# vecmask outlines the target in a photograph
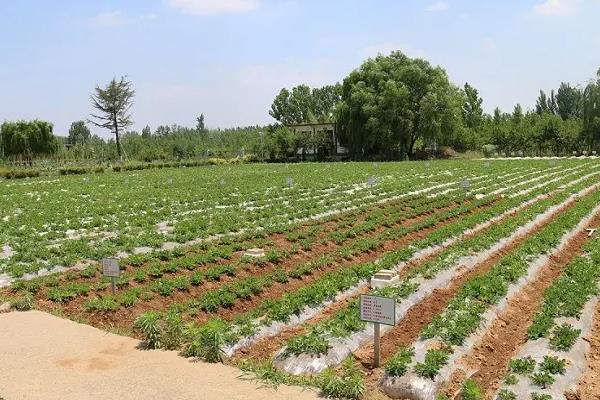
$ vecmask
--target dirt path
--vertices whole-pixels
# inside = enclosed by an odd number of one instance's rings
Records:
[[[474,349],[459,361],[466,371],[474,371],[471,379],[475,380],[480,387],[486,389],[485,398],[490,399],[497,389],[508,369],[508,363],[527,340],[527,331],[542,302],[544,293],[563,272],[569,263],[582,252],[582,247],[589,239],[588,233],[583,229],[562,249],[558,255],[553,255],[536,276],[534,280],[528,283],[515,297],[510,300],[507,308],[494,322]],[[446,393],[452,395],[458,392],[461,382],[465,379],[464,371],[458,370],[451,379]],[[596,215],[587,226],[597,226],[600,221],[600,216]],[[587,400],[592,398],[582,397]]]
[[[189,361],[173,352],[137,350],[138,341],[130,338],[109,334],[89,326],[80,324],[37,311],[23,313],[14,312],[0,315],[0,398],[7,400],[49,400],[112,399],[131,400],[136,399],[253,400],[318,399],[314,392],[288,387],[280,387],[277,391],[258,387],[252,383],[238,379],[241,371],[228,366]]]
[[[590,349],[587,355],[587,362],[588,364],[585,373],[579,383],[577,400],[600,400],[600,304],[599,302],[594,315],[594,323],[591,335],[585,339],[590,343]]]

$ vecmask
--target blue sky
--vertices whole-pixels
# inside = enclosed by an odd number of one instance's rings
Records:
[[[134,108],[135,128],[175,123],[192,126],[197,115],[204,112],[208,127],[225,127],[269,123],[268,109],[273,98],[280,89],[302,83],[317,86],[340,81],[366,58],[397,49],[445,67],[454,83],[461,86],[467,81],[480,90],[487,111],[499,106],[509,112],[518,101],[526,108],[532,108],[539,89],[556,88],[562,80],[583,85],[600,67],[600,0],[505,0],[501,1],[449,0],[319,0],[85,0],[0,0],[0,120],[40,118],[54,122],[56,134],[66,134],[71,121],[87,118],[91,111],[89,96],[95,84],[106,84],[113,76],[128,75],[137,91]]]

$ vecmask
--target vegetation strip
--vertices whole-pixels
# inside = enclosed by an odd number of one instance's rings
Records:
[[[543,300],[542,295],[565,270],[567,265],[582,251],[582,247],[589,238],[584,229],[590,223],[595,224],[600,222],[598,202],[600,195],[597,191],[593,196],[581,200],[577,207],[560,219],[553,223],[557,231],[561,226],[567,229],[572,222],[579,218],[579,225],[563,238],[559,246],[548,256],[543,256],[536,262],[540,269],[535,274],[531,271],[527,278],[509,299],[501,313],[487,326],[482,338],[473,349],[460,362],[467,371],[473,371],[472,378],[484,391],[487,397],[491,396],[498,388],[501,378],[507,370],[508,361],[527,340],[527,331]],[[464,373],[459,370],[452,375],[449,394],[455,393],[460,382],[464,377]],[[552,234],[536,238],[538,243],[555,241]],[[582,215],[589,215],[582,219]]]
[[[334,363],[341,361],[342,354],[349,354],[358,343],[354,337],[360,337],[364,340],[369,340],[370,336],[365,329],[366,324],[358,320],[358,302],[352,302],[349,307],[340,310],[332,318],[321,322],[305,335],[293,338],[287,343],[292,345],[291,355],[298,357],[296,347],[307,354],[319,355],[325,353],[331,348],[335,349],[336,356],[329,361],[324,360],[325,364],[317,364],[313,359],[306,359],[307,365],[298,359],[292,358],[284,364],[289,372],[301,371],[309,365],[311,369],[318,365],[324,365],[328,362]],[[438,259],[443,262],[429,262],[412,272],[407,279],[396,288],[386,288],[374,292],[395,297],[399,303],[417,290],[415,278],[422,277],[431,279],[436,275],[440,268],[446,268],[453,263],[448,264],[447,254],[452,254],[453,248],[448,248]],[[496,231],[497,237],[493,235],[488,238],[489,244],[514,231],[517,226],[524,223],[547,207],[564,199],[567,195],[563,194],[556,199],[543,201],[517,216],[510,219],[501,226],[505,228]],[[456,247],[458,251],[456,259],[470,250],[470,242],[482,249],[489,245],[479,236],[467,241],[464,245],[460,242]],[[402,314],[396,316],[399,321],[411,305],[417,303],[422,300],[423,294],[415,293],[418,297],[410,300],[405,308],[403,303],[398,311]],[[286,349],[280,356],[281,360],[289,359],[290,350]],[[385,335],[384,345],[394,346],[394,342],[389,340],[389,335]],[[346,346],[352,346],[341,354],[339,349]],[[334,343],[329,342],[328,337],[337,337]],[[402,324],[394,329],[406,330]],[[387,352],[383,350],[384,357]],[[415,325],[411,323],[413,330]]]

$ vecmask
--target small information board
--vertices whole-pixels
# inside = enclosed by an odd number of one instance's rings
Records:
[[[109,258],[107,259],[103,259],[102,262],[102,267],[103,275],[106,277],[111,277],[116,278],[120,276],[120,271],[119,264],[117,259],[113,259]]]
[[[388,325],[395,326],[395,300],[391,298],[369,295],[360,295],[360,319],[363,321]]]

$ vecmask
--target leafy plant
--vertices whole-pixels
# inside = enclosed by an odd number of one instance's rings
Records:
[[[559,374],[563,375],[566,371],[566,360],[556,357],[552,356],[545,356],[539,367],[541,371],[546,372],[553,375]]]
[[[333,369],[327,369],[318,377],[318,386],[325,396],[341,399],[359,399],[365,392],[366,388],[363,375],[354,363],[353,357],[349,357],[343,362],[339,376]]]
[[[512,360],[509,364],[509,369],[513,372],[520,375],[528,375],[533,372],[537,364],[533,358],[529,357],[517,359]]]
[[[433,380],[437,375],[439,371],[448,361],[450,355],[450,351],[444,348],[442,349],[431,349],[427,351],[424,362],[415,364],[415,373],[419,376]]]
[[[135,328],[141,331],[144,336],[144,340],[148,348],[155,349],[162,347],[161,336],[160,321],[162,318],[162,314],[158,312],[153,311],[149,311],[142,314],[135,320],[134,325]]]
[[[573,328],[571,325],[565,323],[564,325],[558,326],[554,329],[550,338],[550,344],[553,349],[559,351],[569,351],[572,347],[578,338],[582,330]]]
[[[388,361],[385,365],[385,372],[390,376],[395,377],[399,377],[404,375],[408,370],[408,366],[412,360],[412,358],[414,355],[414,349],[410,348],[402,348],[393,355]]]
[[[481,390],[474,380],[470,380],[465,381],[462,386],[461,391],[462,400],[483,400],[483,395]]]

